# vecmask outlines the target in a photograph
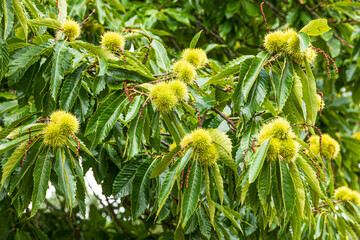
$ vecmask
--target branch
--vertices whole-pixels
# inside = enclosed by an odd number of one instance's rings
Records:
[[[228,124],[229,124],[236,130],[237,128],[235,123],[226,116],[220,111],[214,107],[212,107],[211,110],[212,110],[219,114],[222,118],[226,120]]]
[[[215,88],[224,92],[228,92],[232,90],[229,89],[224,89],[217,86],[213,84],[210,84],[210,86]]]
[[[164,141],[162,141],[160,142],[168,148],[170,145],[170,144]]]
[[[107,211],[109,214],[120,228],[121,228],[124,234],[126,231],[126,229],[121,223],[117,217],[112,206],[108,200],[107,196],[106,199],[108,206],[105,205],[97,194],[95,193],[90,184],[87,184],[91,190],[93,194],[98,200],[103,207],[105,211]],[[115,228],[118,233],[119,233],[119,230],[116,226]],[[87,180],[86,178],[87,182],[90,182]]]
[[[316,208],[313,208],[312,211],[318,211],[318,208],[321,208],[329,206],[329,204],[327,203],[322,205],[321,205]],[[343,200],[339,200],[337,201],[333,201],[333,204],[337,204],[345,201]]]

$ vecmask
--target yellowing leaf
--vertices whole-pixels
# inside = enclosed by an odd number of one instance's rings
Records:
[[[317,19],[311,21],[299,31],[302,32],[303,32],[311,36],[318,36],[324,33],[325,33],[331,29],[328,25],[327,23],[327,19]]]

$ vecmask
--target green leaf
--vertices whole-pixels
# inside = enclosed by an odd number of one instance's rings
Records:
[[[234,105],[234,111],[237,113],[239,113],[241,108],[243,107],[244,103],[243,95],[242,90],[242,84],[247,72],[251,65],[253,59],[247,59],[241,64],[240,69],[239,75],[239,79],[238,84],[237,82],[233,95],[232,93],[232,98]]]
[[[308,108],[310,109],[306,111],[311,111],[312,113],[312,118],[310,118],[312,123],[315,123],[316,119],[317,111],[318,111],[317,104],[317,94],[315,77],[313,75],[312,69],[309,63],[308,63],[305,58],[305,63],[306,73],[308,81],[309,87],[308,85],[309,92],[309,96],[311,103],[311,108]],[[304,99],[305,97],[305,92],[304,94]],[[303,83],[302,83],[303,85],[305,84]],[[305,89],[302,90],[305,91]]]
[[[39,18],[35,19],[31,19],[27,21],[33,26],[38,27],[47,27],[53,29],[57,30],[55,29],[61,28],[61,24],[58,20],[50,18]]]
[[[223,180],[221,174],[219,167],[216,163],[211,166],[215,181],[219,196],[221,205],[223,204],[224,192]]]
[[[222,149],[217,148],[219,154],[219,158],[217,158],[229,167],[235,172],[237,172],[237,166],[234,160],[227,152]]]
[[[181,147],[180,146],[176,146],[174,149],[167,154],[166,155],[163,159],[159,158],[159,162],[160,161],[156,166],[150,176],[150,178],[154,178],[158,176],[165,171],[168,166],[171,162],[171,160],[176,153],[180,151]]]
[[[139,166],[140,165],[136,162],[132,162],[124,166],[116,177],[113,184],[113,196],[116,198],[120,198],[126,196],[130,194],[131,190],[132,183],[135,176],[135,173]]]
[[[52,164],[51,159],[52,155],[50,151],[50,147],[49,147],[41,154],[40,154],[36,162],[33,174],[34,180],[34,185],[32,197],[32,202],[31,217],[34,216],[37,211],[44,200],[46,196],[46,193],[48,188],[48,184],[50,179],[51,167]]]
[[[270,189],[271,183],[271,175],[270,171],[271,171],[269,163],[265,162],[259,177],[259,179],[257,183],[259,199],[262,205],[263,205],[263,209],[265,214],[267,213],[267,204],[268,206],[267,195],[269,194],[271,187]]]
[[[302,32],[301,32],[296,35],[299,37],[300,43],[300,51],[303,52],[309,47],[310,43],[310,38],[306,33]]]
[[[301,209],[298,204],[300,203],[297,201],[296,200],[296,204],[294,208],[294,211],[291,217],[290,221],[291,227],[293,231],[293,239],[296,240],[300,240],[301,238],[302,217],[303,213],[302,214]]]
[[[170,117],[171,113],[167,114],[165,112],[162,116],[164,122],[167,129],[170,133],[171,135],[174,139],[177,144],[180,144],[180,142],[182,138],[181,134],[178,130],[175,123],[172,121]]]
[[[167,54],[166,50],[162,44],[162,43],[155,39],[154,40],[151,44],[155,51],[157,65],[162,69],[168,71],[170,70],[170,61],[167,55]]]
[[[57,5],[58,9],[58,18],[59,22],[63,24],[66,20],[67,16],[67,1],[65,0],[59,0],[57,1],[58,7]]]
[[[136,219],[141,215],[148,205],[150,194],[149,196],[150,186],[150,175],[154,166],[154,164],[156,161],[151,158],[149,158],[141,164],[137,169],[135,174],[134,179],[132,182],[131,207],[131,210],[133,218],[134,219]]]
[[[320,187],[319,181],[317,178],[316,174],[309,164],[300,156],[299,155],[296,159],[296,163],[299,165],[306,175],[306,181],[309,185],[321,198],[325,198],[325,197]]]
[[[104,48],[99,47],[92,44],[80,41],[77,41],[71,45],[75,46],[79,46],[83,49],[84,49],[91,54],[95,56],[99,59],[103,58],[107,60],[117,60],[117,59],[113,53],[111,51]]]
[[[252,87],[248,96],[248,98],[247,102],[243,108],[241,109],[247,121],[250,120],[253,115],[258,108],[262,105],[267,94],[269,84],[268,83],[268,75],[266,71],[267,70],[261,69],[258,78]],[[240,85],[241,87],[241,83],[237,83]]]
[[[190,218],[193,214],[198,204],[199,199],[201,191],[202,181],[202,169],[200,164],[197,160],[192,164],[189,176],[189,178],[185,181],[188,183],[188,187],[185,188],[185,183],[183,186],[185,189],[185,191],[182,203],[182,227],[184,228],[186,224]]]
[[[8,35],[9,35],[13,28],[14,20],[14,11],[13,4],[12,0],[0,0],[2,1],[3,9],[3,21],[2,21],[4,25],[3,32],[4,39],[7,39]]]
[[[1,184],[2,186],[5,182],[5,181],[11,174],[19,165],[25,153],[25,150],[28,145],[28,142],[26,141],[19,145],[12,154],[7,160],[3,166],[1,180]],[[29,149],[36,143],[39,138],[37,138],[30,144]]]
[[[251,65],[249,69],[246,74],[245,78],[243,82],[243,93],[245,102],[247,102],[248,97],[251,89],[261,70],[263,66],[270,56],[270,53],[260,52],[253,60]]]
[[[11,179],[11,183],[9,191],[9,194],[12,194],[15,189],[19,184],[24,177],[28,172],[30,170],[37,159],[38,155],[46,149],[42,148],[42,146],[43,146],[41,142],[38,142],[28,150],[27,154],[27,158],[23,166],[19,167],[17,166],[19,165],[14,165],[19,168],[13,173]]]
[[[301,67],[296,64],[295,66],[294,64],[294,68],[297,74],[300,78],[303,88],[303,99],[305,103],[307,115],[310,122],[311,123],[315,123],[317,110],[317,106],[316,85],[315,80],[313,77],[309,79],[309,75],[306,75],[301,68]],[[306,64],[306,72],[310,71],[311,73],[311,68],[307,62]]]
[[[209,171],[208,167],[205,167],[204,169],[205,183],[205,187],[207,199],[208,204],[209,208],[209,213],[210,221],[213,226],[215,226],[214,222],[215,210],[215,204],[211,197],[211,189]]]
[[[122,69],[115,70],[109,67],[109,68],[106,74],[107,78],[107,82],[108,86],[112,89],[122,89],[123,87],[123,82],[125,81],[129,81],[139,83],[143,83],[154,80],[154,77],[144,76],[144,74],[138,70]]]
[[[229,212],[223,207],[220,205],[216,203],[215,204],[216,208],[222,212],[233,224],[236,228],[238,228],[242,233],[243,231],[241,227],[240,224],[234,217],[234,215]]]
[[[214,143],[219,146],[223,149],[231,156],[232,146],[231,140],[229,138],[226,134],[218,129],[208,129],[208,131],[211,137],[213,143]]]
[[[17,127],[23,122],[36,114],[37,113],[30,113],[32,114],[28,114],[12,122],[11,123],[7,128],[0,132],[0,139],[6,138],[5,137],[9,134]]]
[[[189,162],[191,157],[193,153],[193,148],[191,147],[182,158],[177,160],[170,168],[167,173],[163,183],[162,184],[158,200],[158,206],[157,215],[159,214],[167,199],[170,194],[176,179],[177,179],[181,172],[185,167],[188,162]]]
[[[98,17],[100,24],[104,24],[104,20],[106,15],[105,11],[104,2],[100,0],[95,0],[95,4],[98,16]]]
[[[96,126],[97,128],[98,122],[97,121],[104,111],[108,109],[112,102],[114,102],[119,96],[119,92],[115,91],[109,94],[103,99],[93,115],[90,118],[85,131],[85,136],[86,136],[96,131]]]
[[[304,214],[305,200],[305,190],[302,179],[295,163],[294,162],[290,162],[289,165],[289,171],[291,175],[294,182],[297,200],[297,204],[299,209],[300,217],[302,218]]]
[[[108,67],[107,62],[105,59],[101,58],[99,61],[99,71],[98,76],[103,76],[106,72]]]
[[[29,138],[28,135],[26,135],[21,137],[0,145],[0,154],[2,154],[11,149],[15,147],[19,144],[25,141]]]
[[[277,94],[278,110],[279,111],[281,111],[284,106],[292,88],[293,78],[294,80],[293,68],[292,64],[289,58],[287,57],[286,57],[281,75],[278,86]]]
[[[27,42],[28,29],[28,26],[27,19],[22,8],[21,4],[19,0],[12,0],[13,2],[13,4],[14,12],[21,25],[24,32],[24,34]]]
[[[261,145],[259,149],[252,158],[251,166],[249,168],[249,183],[253,183],[256,179],[260,172],[263,166],[264,161],[266,157],[267,152],[269,147],[271,138],[266,140],[265,140],[263,144]]]
[[[128,123],[129,122],[136,117],[139,113],[140,108],[143,106],[143,97],[140,95],[134,97],[132,102],[129,106],[129,108],[128,110],[125,118],[124,123]]]
[[[129,143],[128,152],[128,156],[131,158],[135,156],[139,151],[141,147],[141,144],[144,127],[145,119],[141,119],[141,114],[139,114],[131,121],[130,126],[127,135],[127,140]],[[144,109],[143,113],[145,116],[146,112],[146,109]]]
[[[189,15],[187,15],[182,11],[178,11],[174,9],[169,8],[165,8],[166,13],[177,21],[188,26],[190,26]]]
[[[281,183],[282,195],[284,203],[285,209],[285,218],[288,220],[293,212],[295,203],[295,189],[293,181],[287,165],[285,161],[280,161],[280,165],[279,163],[281,174]]]
[[[76,180],[71,168],[69,164],[69,162],[66,158],[64,149],[59,148],[57,151],[56,156],[55,168],[54,169],[58,176],[58,183],[60,188],[63,192],[65,199],[66,205],[69,209],[71,211],[74,206],[76,197]]]
[[[0,105],[0,117],[3,117],[4,114],[9,112],[18,107],[18,101],[16,100],[12,100],[14,101],[9,101],[1,102]]]
[[[192,38],[189,48],[195,48],[198,41],[203,30],[201,30]]]
[[[65,72],[70,64],[71,64],[71,57],[64,53],[68,50],[68,45],[67,41],[58,41],[56,47],[55,45],[54,50],[50,80],[50,88],[53,99],[56,99],[58,92],[60,86],[64,77]]]
[[[147,77],[149,80],[150,81],[156,80],[157,79],[153,77],[151,71],[141,62],[134,56],[127,52],[125,52],[126,59],[127,63],[127,65],[126,69],[130,69],[136,71],[145,77]],[[122,68],[123,66],[121,63],[120,67]]]
[[[201,234],[207,238],[208,239],[210,239],[211,235],[211,224],[208,217],[202,207],[199,207],[197,211],[198,221]]]
[[[8,76],[12,75],[28,67],[28,64],[31,63],[37,58],[52,47],[54,44],[54,40],[48,40],[48,41],[39,45],[34,46],[30,46],[22,49],[12,56],[10,63],[10,66],[7,75]]]
[[[317,19],[311,21],[299,31],[302,32],[303,32],[309,35],[310,36],[318,36],[324,33],[325,33],[331,29],[328,25],[327,23],[327,19]]]
[[[306,116],[303,114],[307,114],[303,112],[303,99],[302,86],[300,78],[296,77],[296,73],[294,73],[295,75],[294,79],[294,83],[291,91],[283,109],[283,112],[286,117],[290,122],[292,124],[298,123],[301,122],[306,122],[305,120]],[[298,132],[297,127],[293,129],[297,132]]]
[[[0,84],[3,77],[4,75],[5,77],[6,71],[7,71],[10,59],[9,53],[9,49],[7,44],[6,41],[0,38]]]
[[[60,99],[59,100],[59,104],[60,108],[65,110],[68,111],[72,108],[74,104],[76,99],[78,96],[81,85],[82,80],[82,76],[83,70],[87,67],[85,66],[87,65],[83,64],[81,66],[76,69],[72,73],[67,76],[61,89]]]
[[[247,59],[255,57],[252,55],[245,55],[243,56],[242,56],[233,60],[224,66],[220,72],[210,78],[204,85],[207,85],[221,83],[223,79],[232,75],[240,71],[240,64],[243,62]]]
[[[106,107],[97,120],[97,124],[95,132],[94,142],[93,144],[99,143],[100,142],[106,137],[114,125],[119,117],[121,113],[127,104],[129,100],[128,99],[124,94],[121,94],[110,104]]]

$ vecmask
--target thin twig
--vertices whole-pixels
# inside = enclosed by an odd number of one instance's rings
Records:
[[[212,110],[219,114],[222,118],[226,120],[228,124],[230,124],[235,130],[237,129],[236,124],[232,121],[220,111],[219,110],[215,108],[215,106],[210,109]]]
[[[146,82],[146,84],[152,84],[160,82],[169,80],[170,79],[178,77],[175,75],[171,76],[170,76],[166,78],[160,79],[154,81]],[[133,87],[137,87],[143,84],[145,83],[143,83],[141,84],[136,85]]]
[[[86,17],[80,25],[80,27],[84,25],[95,12],[97,10],[93,9],[91,13],[89,14],[87,18]]]
[[[153,75],[153,77],[157,77],[155,78],[167,76],[173,73],[171,72],[167,72],[169,73],[159,74]]]

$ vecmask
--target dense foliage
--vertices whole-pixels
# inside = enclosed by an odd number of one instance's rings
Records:
[[[230,239],[358,239],[360,230],[360,187],[359,183],[360,133],[360,17],[359,2],[343,1],[238,1],[171,1],[69,0],[48,1],[30,0],[0,0],[0,127],[1,190],[0,195],[0,234],[3,239]],[[84,175],[90,170],[102,188],[102,196],[98,196],[87,186]],[[50,183],[56,189],[55,197],[45,197]]]

